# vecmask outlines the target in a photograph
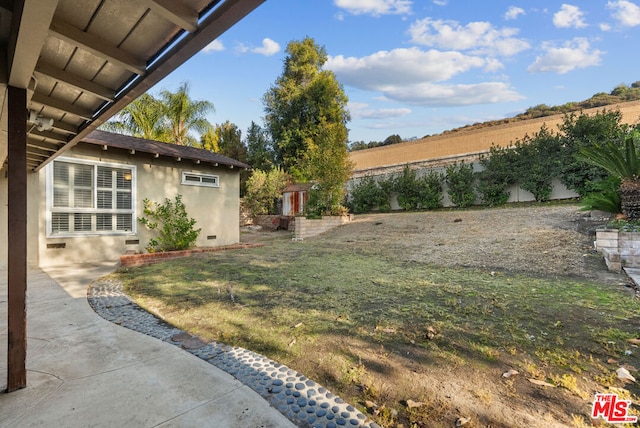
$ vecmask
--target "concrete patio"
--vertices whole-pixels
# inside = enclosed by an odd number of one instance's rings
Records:
[[[46,270],[30,269],[28,277],[27,314],[28,343],[27,364],[27,388],[10,393],[0,393],[0,427],[62,426],[67,427],[107,427],[204,426],[227,427],[284,427],[294,425],[255,392],[218,368],[166,342],[120,327],[99,317],[87,303],[86,290],[91,281],[113,270],[113,265],[79,265]],[[7,271],[0,271],[0,390],[6,389],[7,365]]]

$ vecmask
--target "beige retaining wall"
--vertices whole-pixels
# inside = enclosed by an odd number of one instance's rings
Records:
[[[620,272],[623,267],[630,268],[640,268],[640,233],[636,232],[626,232],[615,229],[597,229],[596,234],[595,248],[604,256],[608,269],[615,272]]]
[[[308,219],[304,217],[296,217],[295,226],[295,239],[303,239],[318,235],[336,227],[353,221],[353,215],[347,215],[343,216],[338,216],[324,217],[320,219]]]

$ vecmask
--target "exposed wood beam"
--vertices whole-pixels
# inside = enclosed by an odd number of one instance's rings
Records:
[[[52,154],[48,151],[35,147],[27,145],[27,154],[28,158],[31,155],[35,155],[39,157],[46,158]]]
[[[27,138],[27,146],[30,147],[36,147],[50,152],[54,152],[58,150],[61,146],[58,144],[50,143],[43,141],[39,141],[35,139],[31,138]]]
[[[65,122],[59,121],[55,121],[54,119],[53,128],[53,129],[71,134],[77,134],[79,131],[77,127],[77,126]]]
[[[27,264],[27,163],[26,136],[27,112],[26,104],[27,89],[8,86],[8,107],[9,111],[8,132],[8,189],[8,229],[7,242],[11,243],[7,261],[8,271],[8,316],[7,393],[27,387],[26,364],[27,340],[26,320]]]
[[[8,84],[17,88],[28,88],[35,66],[40,55],[40,51],[48,34],[48,29],[51,23],[59,0],[19,0],[14,2],[12,25],[7,54],[8,62]]]
[[[267,0],[226,0],[216,8],[213,12],[200,22],[198,31],[187,35],[176,44],[151,66],[144,76],[131,84],[114,102],[101,111],[95,119],[84,126],[75,137],[45,162],[37,167],[36,171],[42,169],[46,164],[70,149],[107,120],[119,112],[138,97],[143,94],[193,56],[259,6]]]
[[[31,100],[32,102],[56,109],[66,113],[72,114],[86,120],[91,120],[93,113],[91,110],[78,106],[68,103],[64,101],[46,96],[38,93],[34,93]]]
[[[87,79],[85,79],[67,71],[61,70],[48,64],[41,63],[37,64],[35,69],[36,73],[49,77],[57,81],[73,87],[83,92],[86,92],[106,101],[113,101],[115,97],[115,91],[98,84]]]
[[[133,55],[107,42],[99,36],[86,32],[67,23],[60,20],[54,20],[49,29],[49,34],[57,38],[89,52],[105,60],[115,64],[138,75],[144,75],[146,68],[146,63]]]
[[[49,131],[40,131],[36,129],[31,129],[33,130],[29,131],[29,135],[34,136],[45,138],[50,140],[57,141],[64,143],[68,142],[67,141],[66,135],[57,134],[57,133]]]
[[[142,2],[146,3],[147,7],[163,17],[191,33],[194,33],[198,28],[198,16],[197,11],[191,9],[181,3],[174,0],[145,0]]]

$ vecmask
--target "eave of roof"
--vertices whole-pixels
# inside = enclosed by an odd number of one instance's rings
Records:
[[[189,160],[233,167],[236,168],[251,168],[248,164],[236,160],[223,155],[199,148],[183,146],[140,138],[98,130],[94,130],[81,141],[90,144],[115,148],[161,156],[164,156],[182,160]]]

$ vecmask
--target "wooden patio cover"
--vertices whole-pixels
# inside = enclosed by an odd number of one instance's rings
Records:
[[[246,16],[266,0],[0,0],[0,43],[4,54],[0,61],[0,164],[8,163],[8,237],[0,237],[0,245],[11,243],[8,253],[8,366],[7,393],[26,386],[26,327],[27,249],[26,224],[27,212],[27,174],[38,170],[67,150]]]

